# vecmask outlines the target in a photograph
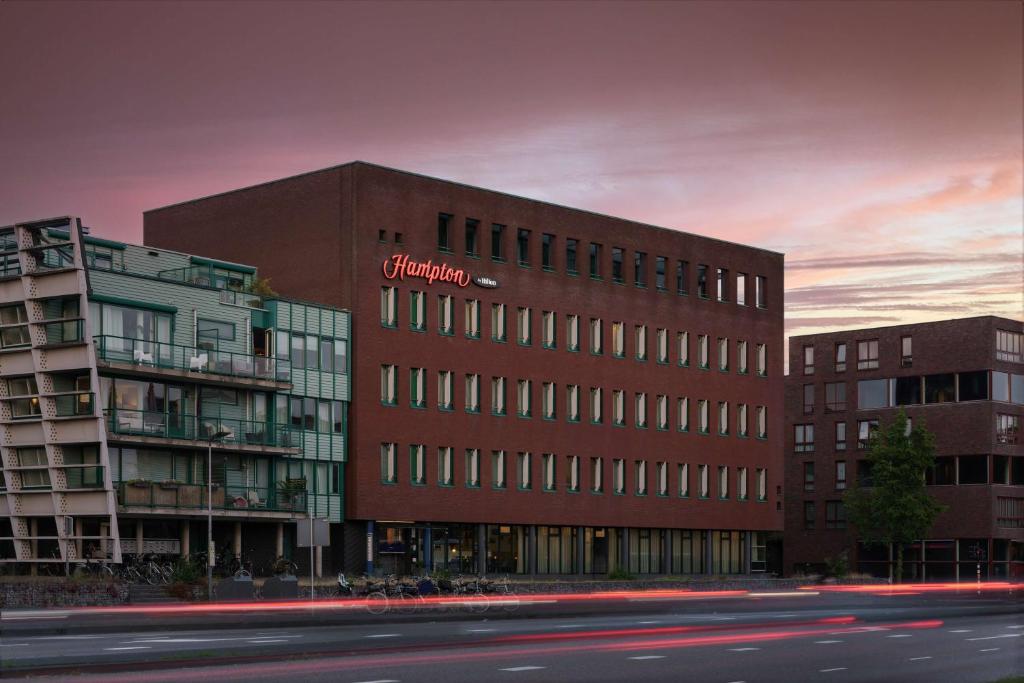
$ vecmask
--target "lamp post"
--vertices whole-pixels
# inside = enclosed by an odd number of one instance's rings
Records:
[[[215,556],[213,540],[212,525],[212,446],[214,441],[219,441],[231,433],[222,429],[212,434],[208,440],[208,461],[207,484],[208,528],[207,563],[207,587],[208,601],[212,601],[213,592],[212,587],[212,569]]]

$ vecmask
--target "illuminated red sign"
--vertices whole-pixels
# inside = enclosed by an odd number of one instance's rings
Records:
[[[404,280],[406,276],[426,279],[431,285],[434,281],[452,283],[465,288],[471,281],[470,275],[461,269],[453,268],[444,263],[434,264],[431,260],[420,262],[410,259],[408,255],[403,254],[392,256],[383,262],[383,272],[386,278]]]

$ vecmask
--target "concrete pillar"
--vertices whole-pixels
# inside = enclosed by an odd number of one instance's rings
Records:
[[[485,524],[477,524],[477,559],[478,574],[482,576],[486,574],[487,570],[487,537]]]
[[[707,529],[704,533],[704,574],[712,574],[712,547],[713,539],[712,541],[713,532]]]
[[[622,528],[620,531],[620,548],[619,567],[624,571],[629,572],[629,552],[630,532],[630,528]]]
[[[582,525],[576,528],[577,533],[575,553],[576,551],[576,573],[580,575],[584,574],[585,564],[585,550],[584,539],[585,529]]]
[[[535,525],[528,526],[528,535],[526,559],[527,559],[526,569],[526,573],[532,575],[537,573],[537,530]]]
[[[672,574],[673,537],[673,529],[665,529],[663,532],[663,549],[662,572],[664,574]]]
[[[744,547],[744,564],[743,571],[746,575],[751,573],[751,564],[752,538],[755,531],[748,531],[743,535],[745,536]]]
[[[284,553],[284,525],[282,521],[275,524],[275,559],[278,557],[282,557]]]
[[[242,550],[242,524],[240,521],[234,523],[232,549],[233,553],[236,558],[241,558]]]
[[[190,554],[190,521],[186,519],[180,522],[180,553],[181,557],[187,559]]]
[[[323,577],[323,546],[315,546],[315,573],[318,578]]]

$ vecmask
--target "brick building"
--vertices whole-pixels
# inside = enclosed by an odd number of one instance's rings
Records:
[[[145,212],[145,243],[255,264],[280,293],[353,311],[352,395],[344,541],[348,568],[414,572],[425,568],[518,573],[605,573],[618,567],[635,573],[728,573],[764,569],[768,533],[781,530],[783,258],[781,254],[357,162]]]
[[[891,557],[889,548],[857,546],[847,525],[841,497],[853,482],[871,483],[864,450],[870,431],[890,419],[901,406],[914,424],[923,423],[936,435],[936,467],[925,477],[930,493],[949,509],[940,515],[928,537],[905,550],[907,578],[931,580],[974,578],[978,560],[986,577],[1020,576],[1024,570],[1024,448],[1019,425],[1024,415],[1024,363],[1021,321],[988,316],[963,319],[790,337],[790,370],[786,380],[786,529],[783,555],[787,571],[822,568],[825,558],[849,549],[852,567],[884,577],[890,573]]]

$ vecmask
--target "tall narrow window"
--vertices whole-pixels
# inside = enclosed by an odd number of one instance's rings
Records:
[[[698,335],[698,361],[701,369],[708,369],[709,365],[709,340],[708,335]]]
[[[544,419],[556,419],[556,406],[555,402],[556,394],[556,385],[552,382],[544,382],[542,385],[542,415]]]
[[[845,451],[847,446],[846,429],[846,422],[835,422],[835,451]]]
[[[846,410],[845,383],[843,382],[825,383],[825,394],[826,392],[825,402],[826,410],[830,412],[841,412]],[[806,393],[805,395],[805,406],[806,404]],[[812,410],[813,408],[813,400],[812,402]]]
[[[410,291],[410,328],[415,331],[426,331],[426,297],[425,293],[417,291]]]
[[[647,287],[647,254],[643,252],[634,252],[634,281],[636,286],[641,287]]]
[[[840,342],[835,344],[835,354],[834,363],[836,372],[841,372],[846,370],[847,356],[847,346],[845,342]]]
[[[480,335],[480,301],[476,299],[470,299],[465,301],[465,336],[472,339],[479,339]]]
[[[438,485],[443,486],[454,486],[454,476],[453,449],[450,447],[438,447]]]
[[[465,406],[466,412],[473,413],[478,413],[480,410],[480,374],[467,374],[465,378]]]
[[[452,216],[441,212],[438,217],[437,233],[438,237],[437,241],[439,250],[443,252],[451,252],[450,241],[450,225]]]
[[[592,318],[590,321],[590,353],[599,354],[603,353],[602,322],[600,318]]]
[[[624,326],[622,322],[614,321],[613,320],[611,328],[612,356],[618,358],[623,358],[625,354],[624,335]]]
[[[903,336],[901,339],[901,367],[912,367],[912,336]]]
[[[520,345],[530,345],[532,342],[532,316],[530,307],[519,307],[517,314],[517,340]]]
[[[634,331],[635,356],[638,361],[647,361],[647,329],[646,325],[636,325]]]
[[[688,464],[678,464],[678,493],[679,497],[685,498],[689,497],[690,492],[689,481],[689,469]]]
[[[729,273],[728,269],[720,268],[716,268],[717,292],[717,300],[721,302],[725,302],[729,300]]]
[[[665,291],[667,287],[666,278],[667,259],[661,255],[656,258],[655,276],[656,274],[656,289],[659,291]]]
[[[580,418],[580,406],[579,385],[572,384],[567,386],[567,419],[571,422],[578,422]]]
[[[453,300],[451,296],[447,295],[438,295],[438,321],[439,333],[443,335],[452,335],[454,331],[453,324]]]
[[[689,366],[689,332],[677,332],[677,340],[678,364],[681,366]]]
[[[663,497],[668,495],[668,464],[662,461],[656,463],[656,495]]]
[[[414,444],[410,446],[410,480],[413,485],[421,485],[425,484],[425,446],[421,444]]]
[[[478,488],[480,485],[480,458],[479,449],[466,449],[465,454],[465,477],[466,487],[471,488]]]
[[[410,368],[410,403],[412,408],[426,408],[425,396],[426,392],[426,370],[422,368]]]
[[[744,403],[737,404],[737,434],[741,437],[746,437],[749,435],[748,424],[748,406]]]
[[[507,486],[507,477],[506,454],[503,450],[492,451],[492,487],[496,489],[505,489]]]
[[[756,371],[759,376],[767,376],[767,360],[766,345],[762,343],[756,345]]]
[[[602,245],[597,243],[590,243],[589,248],[589,255],[590,277],[597,279],[601,279],[602,275],[601,267]]]
[[[835,461],[835,490],[840,491],[847,489],[847,484],[846,461]]]
[[[557,346],[556,323],[556,314],[552,311],[542,311],[542,346],[546,349],[553,349]]]
[[[740,500],[748,500],[748,471],[747,467],[739,467],[737,470],[737,498]]]
[[[858,370],[875,369],[879,367],[878,339],[862,341],[858,341],[858,351],[857,366]]]
[[[579,316],[574,314],[569,314],[566,318],[567,323],[566,325],[567,349],[571,352],[575,352],[579,350]]]
[[[438,372],[438,406],[440,410],[449,411],[453,409],[454,373],[451,371],[443,370]]]
[[[648,483],[647,480],[647,462],[644,460],[639,460],[634,462],[635,492],[637,496],[646,496]]]
[[[520,266],[530,266],[530,230],[520,228],[517,231],[517,261]]]
[[[566,485],[568,491],[577,493],[580,489],[580,458],[577,456],[568,456],[567,478]]]
[[[566,241],[566,270],[568,274],[573,275],[578,274],[578,240],[573,238],[568,238]]]
[[[803,387],[803,412],[805,415],[814,413],[814,384],[805,384]]]
[[[807,461],[802,464],[803,478],[803,490],[806,492],[813,492],[815,489],[815,463],[812,461]]]
[[[518,486],[520,490],[528,490],[532,488],[531,454],[528,452],[520,452],[518,455],[517,468]]]
[[[531,380],[519,380],[517,393],[518,401],[518,413],[519,417],[530,417],[532,413],[531,398]]]
[[[805,345],[802,350],[803,362],[803,375],[810,375],[814,373],[814,349],[813,345]]]
[[[551,453],[544,453],[541,457],[543,473],[543,491],[556,491],[556,468],[555,455]]]
[[[624,251],[621,247],[612,247],[612,281],[619,284],[623,283],[624,279],[623,273]]]
[[[757,406],[756,411],[757,438],[767,438],[767,423],[766,406]]]
[[[718,466],[718,494],[720,499],[727,499],[729,495],[729,475],[727,466]]]
[[[591,491],[594,493],[602,493],[604,489],[603,484],[603,459],[599,457],[593,457],[591,460],[590,476],[591,486]]]
[[[479,244],[478,240],[479,226],[479,221],[474,219],[467,218],[465,222],[465,252],[467,256],[479,258]]]
[[[381,365],[381,402],[388,405],[397,405],[397,371],[395,365]]]
[[[684,295],[688,294],[688,262],[683,260],[678,260],[676,268],[676,284],[677,294]]]
[[[729,432],[729,403],[720,401],[718,404],[718,414],[719,418],[718,431],[719,435],[727,435]]]
[[[397,483],[397,465],[396,444],[392,443],[381,443],[381,479],[383,483],[392,484]]]
[[[635,425],[637,428],[646,429],[648,425],[647,414],[647,394],[644,392],[635,393]]]
[[[757,497],[758,501],[763,502],[767,500],[767,479],[766,470],[763,468],[757,468],[756,472],[757,480]]]
[[[677,414],[678,430],[684,432],[689,431],[689,399],[685,397],[682,397],[677,399]]]
[[[760,275],[755,277],[755,296],[756,306],[759,308],[766,308],[766,278]]]
[[[814,452],[814,424],[799,424],[794,426],[794,452]]]
[[[547,271],[554,271],[554,262],[555,236],[551,234],[545,233],[542,236],[542,268]]]
[[[748,364],[748,345],[746,341],[742,340],[737,342],[737,370],[739,374],[747,374],[749,369]]]
[[[704,399],[698,399],[698,419],[699,431],[705,434],[709,432],[709,402]]]
[[[380,321],[382,326],[389,327],[396,327],[398,318],[397,289],[394,287],[381,287],[381,316]]]
[[[698,264],[697,269],[697,293],[700,298],[708,298],[708,289],[707,276],[708,266],[704,264]]]
[[[746,273],[737,272],[736,281],[736,303],[742,306],[746,306],[746,281],[747,277]]]
[[[491,323],[492,341],[499,342],[505,342],[507,338],[506,333],[506,313],[505,304],[499,303],[492,304],[491,319]]]
[[[668,430],[668,397],[664,395],[658,395],[656,398],[656,428],[660,430]]]
[[[497,415],[506,415],[506,398],[505,377],[493,377],[491,385],[491,406],[492,414]]]
[[[625,463],[624,459],[613,459],[613,492],[620,495],[625,493]]]
[[[700,498],[708,498],[710,493],[709,472],[709,466],[705,464],[700,464],[698,467],[698,494]]]
[[[603,420],[602,405],[602,389],[599,387],[590,389],[590,418],[592,423],[597,424],[601,423]]]
[[[657,362],[663,364],[667,364],[669,359],[668,340],[668,331],[662,328],[658,328],[656,334],[657,358]]]
[[[727,338],[718,338],[718,352],[719,370],[725,372],[729,371],[729,342]]]
[[[625,426],[625,414],[624,391],[620,389],[612,389],[612,410],[613,424],[616,426]]]
[[[491,257],[493,261],[502,262],[505,260],[505,253],[504,240],[505,226],[497,223],[491,225]]]

